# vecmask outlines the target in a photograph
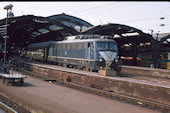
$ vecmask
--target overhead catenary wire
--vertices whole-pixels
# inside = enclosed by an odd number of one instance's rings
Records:
[[[158,16],[157,16],[155,16],[143,18],[139,19],[141,18],[137,19],[135,19],[123,21],[117,21],[121,23],[124,22],[132,22],[145,21],[147,21],[145,20],[149,21],[147,20],[158,19],[163,16],[163,17],[166,16],[170,16],[168,12],[168,15],[166,15],[161,13],[160,12]],[[93,10],[94,9],[101,8],[103,6],[112,5],[116,3],[112,3],[113,4],[106,4],[94,7],[86,9],[80,10],[81,11],[74,12],[74,14],[77,13],[81,13]],[[142,16],[150,15],[151,13],[146,13],[148,14],[140,15],[141,16],[144,17]],[[128,17],[126,16],[127,17],[122,17],[125,19]],[[153,14],[153,12],[152,15],[155,15],[155,14]],[[157,12],[156,15],[157,15],[158,14]],[[135,17],[134,15],[133,18]],[[117,3],[119,2],[115,2]],[[119,3],[121,3],[120,1]],[[128,1],[127,3],[129,3]],[[137,17],[137,16],[136,15],[136,17]],[[121,18],[121,17],[120,16],[120,18]],[[158,18],[156,18],[156,17],[157,17]]]
[[[89,8],[88,8],[74,12],[73,13],[73,14],[86,12],[89,11],[99,8],[111,5],[119,3],[120,3],[122,2],[118,1],[113,3],[104,4],[97,6]],[[133,22],[142,21],[154,18],[155,17],[149,17],[147,18],[137,19],[133,20],[119,21],[117,22]],[[34,6],[30,6],[25,8],[21,10],[21,13],[23,13],[23,11],[24,11],[31,8],[36,7],[36,5]],[[127,17],[122,17],[125,19],[128,17],[126,16]],[[142,16],[146,16],[144,15],[139,15]],[[128,3],[129,5],[129,2],[127,2]],[[168,16],[170,16],[169,14]],[[133,17],[135,17],[134,15]],[[132,3],[130,3],[130,4],[131,4]],[[152,15],[153,15],[153,14],[152,13]],[[161,15],[160,14],[160,16],[161,16]],[[120,18],[121,18],[121,17],[120,16]]]
[[[141,18],[132,20],[121,21],[117,21],[122,23],[123,22],[136,22],[146,20],[148,21],[150,18],[150,20],[155,19],[155,20],[159,19],[160,16],[157,16],[156,17],[149,17],[143,18],[139,19]],[[169,16],[170,16],[170,15],[166,15]],[[158,17],[159,18],[155,18],[157,17]]]
[[[120,1],[117,1],[117,2],[106,4],[101,5],[89,8],[81,10],[74,12],[70,13],[73,14],[80,13],[89,11],[94,9],[101,8],[101,7],[115,4],[120,3]]]

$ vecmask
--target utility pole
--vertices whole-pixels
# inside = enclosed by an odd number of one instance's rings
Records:
[[[4,39],[5,39],[4,48],[4,66],[6,69],[6,60],[7,48],[6,50],[7,46],[6,48],[7,44],[7,38],[9,37],[7,31],[8,19],[8,10],[11,9],[12,9],[13,5],[11,4],[7,5],[3,8],[6,10],[7,10],[7,14],[6,23],[6,29]]]

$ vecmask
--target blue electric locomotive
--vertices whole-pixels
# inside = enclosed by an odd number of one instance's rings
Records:
[[[110,64],[112,68],[113,68],[117,71],[119,71],[118,54],[118,50],[116,42],[112,40],[105,36],[93,35],[77,35],[75,36],[70,36],[66,37],[63,41],[53,41],[34,44],[29,45],[27,49],[27,57],[32,58],[35,60],[39,60],[49,62],[55,63],[59,65],[81,69],[92,70],[96,71],[106,66],[106,62]]]

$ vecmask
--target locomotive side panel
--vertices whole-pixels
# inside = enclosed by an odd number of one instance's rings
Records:
[[[67,41],[63,41],[58,43],[56,43],[51,46],[50,45],[49,52],[48,61],[54,62],[60,65],[66,66],[73,65],[71,66],[76,66],[80,68],[88,68],[92,70],[98,70],[105,67],[106,65],[106,61],[110,60],[108,61],[113,64],[111,65],[115,70],[119,70],[116,68],[119,66],[117,61],[115,60],[118,60],[118,55],[117,44],[112,40],[96,40],[90,39],[92,40],[84,40],[72,42]],[[103,55],[105,56],[102,56]],[[105,57],[107,58],[104,58]]]
[[[88,46],[87,42],[75,42],[73,43],[56,43],[55,47],[54,45],[49,48],[49,53],[48,60],[51,61],[55,62],[61,65],[62,64],[78,66],[81,68],[86,67],[92,67],[94,61],[90,59],[87,59],[87,57],[92,58],[94,58],[94,56],[91,56],[95,54],[94,53],[90,53],[91,55],[87,56],[87,44]]]

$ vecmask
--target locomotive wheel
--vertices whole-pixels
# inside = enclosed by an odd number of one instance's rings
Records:
[[[73,66],[74,69],[78,69],[78,66],[74,65]]]
[[[96,69],[92,69],[92,72],[97,72],[97,70]]]
[[[92,69],[90,68],[88,68],[88,71],[92,72]]]
[[[63,67],[67,67],[67,64],[62,64]]]
[[[78,66],[76,67],[80,70],[84,69],[80,66]]]
[[[86,71],[86,68],[84,67],[81,69]]]
[[[70,64],[69,63],[68,68],[72,68],[74,66]]]
[[[87,71],[90,71],[91,69],[87,67],[86,68],[85,70]]]
[[[69,64],[66,64],[66,67],[69,68]]]

